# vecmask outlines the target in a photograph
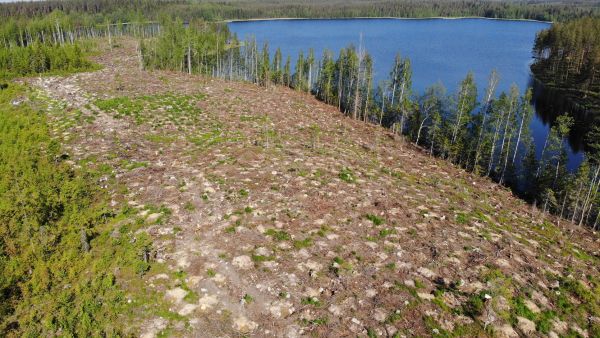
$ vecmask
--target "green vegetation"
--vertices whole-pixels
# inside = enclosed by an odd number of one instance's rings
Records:
[[[104,111],[111,114],[115,118],[122,118],[129,117],[134,119],[137,124],[150,123],[156,130],[168,123],[176,126],[179,128],[184,128],[191,124],[197,123],[202,117],[202,111],[196,106],[196,102],[204,98],[203,94],[191,95],[161,94],[163,95],[149,95],[137,97],[130,97],[124,96],[94,101],[95,106]],[[191,139],[192,142],[201,144],[214,142],[215,135],[208,134]],[[154,142],[173,142],[175,138],[164,135],[148,136],[148,139]],[[160,110],[165,113],[158,116],[152,112],[155,110]]]
[[[83,71],[95,69],[92,63],[87,60],[78,43],[61,46],[54,45],[50,46],[39,43],[35,43],[25,47],[16,47],[6,48],[0,47],[0,79],[4,79],[19,76],[35,75],[43,73],[63,73]]]
[[[356,180],[355,176],[352,170],[348,168],[343,168],[340,172],[338,176],[340,179],[348,183],[354,183]]]
[[[305,325],[317,326],[326,325],[329,321],[327,317],[321,317],[313,319],[309,320],[305,318],[303,320],[302,318],[302,323]]]
[[[364,217],[367,219],[373,223],[373,224],[377,226],[381,225],[386,222],[381,218],[375,215],[371,214],[368,214]]]
[[[134,308],[143,304],[153,293],[141,290],[141,277],[153,267],[149,260],[151,245],[149,237],[143,232],[137,232],[141,224],[131,219],[129,210],[115,211],[107,207],[108,196],[96,187],[94,174],[84,168],[76,170],[61,160],[60,144],[50,138],[44,115],[26,103],[12,105],[13,100],[27,98],[35,100],[34,94],[23,87],[12,84],[0,92],[0,224],[0,336],[49,336],[53,335],[84,336],[112,336],[124,334],[134,329],[118,318],[135,315]],[[157,304],[156,309],[161,309],[159,300],[151,300]]]
[[[252,261],[256,263],[262,263],[260,262],[270,261],[274,260],[274,257],[270,256],[261,255],[253,254],[251,257]]]
[[[243,299],[243,300],[245,304],[249,304],[253,302],[254,300],[254,298],[249,294],[245,294],[242,299]]]
[[[305,297],[307,298],[302,298],[301,303],[303,305],[311,305],[316,307],[320,307],[322,305],[318,298],[314,297]]]
[[[342,273],[347,272],[349,272],[353,270],[353,266],[342,258],[340,257],[335,257],[332,262],[329,268],[329,271],[333,273],[335,275],[339,277]]]
[[[282,230],[268,229],[265,233],[265,235],[270,236],[274,239],[278,241],[286,241],[291,240],[291,236],[286,232]]]
[[[312,246],[313,243],[311,238],[309,237],[306,238],[302,240],[294,240],[293,243],[294,248],[299,249],[306,248]]]

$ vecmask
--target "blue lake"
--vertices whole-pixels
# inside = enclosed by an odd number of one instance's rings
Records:
[[[500,73],[500,80],[496,94],[508,90],[514,82],[522,92],[533,83],[529,67],[532,60],[532,49],[536,33],[551,25],[543,22],[478,19],[325,19],[320,20],[275,20],[230,22],[229,29],[241,39],[254,36],[260,45],[268,41],[272,56],[279,46],[284,56],[291,55],[293,66],[300,50],[306,55],[311,47],[319,60],[325,48],[333,51],[336,56],[341,48],[347,47],[351,43],[358,47],[362,35],[362,44],[374,59],[374,76],[376,81],[388,79],[396,52],[411,59],[413,73],[413,91],[419,95],[429,86],[440,81],[452,94],[469,71],[473,72],[478,85],[478,93],[482,98],[490,73],[494,68]],[[548,121],[553,120],[537,112],[530,126],[539,154],[550,127]],[[575,151],[576,147],[569,147],[569,168],[574,168],[582,161],[583,153]]]

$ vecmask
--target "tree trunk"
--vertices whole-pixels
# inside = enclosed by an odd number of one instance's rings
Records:
[[[188,43],[187,59],[188,73],[190,76],[192,73],[191,55],[191,46],[189,42]]]
[[[563,201],[561,209],[560,216],[558,220],[558,226],[560,226],[560,221],[562,220],[565,207],[567,198],[568,198],[568,194],[566,191],[563,198]]]
[[[384,114],[385,102],[385,93],[384,89],[382,89],[381,110],[379,121],[379,125],[382,126],[382,122]]]
[[[536,178],[538,178],[541,170],[541,168],[544,162],[544,156],[548,141],[550,136],[550,132],[549,132],[545,141],[540,158],[540,163],[538,164],[538,168],[536,172]]]
[[[109,23],[107,23],[107,30],[109,45],[109,47],[112,51],[112,39],[110,27]]]
[[[465,97],[463,97],[467,94],[464,92],[468,89],[465,85],[463,93],[459,96],[460,106],[457,113],[457,119],[453,133],[452,140],[452,144],[454,144],[457,136],[461,118],[462,118],[462,110],[464,106]],[[461,100],[461,96],[462,98],[462,102]]]
[[[518,136],[515,147],[512,161],[513,165],[515,163],[516,157],[518,151],[518,147],[519,145],[522,132],[522,128],[524,123],[525,116],[522,116],[519,129]]]
[[[590,198],[593,190],[596,183],[597,178],[600,171],[600,165],[599,165],[596,170],[593,178],[590,184],[590,186],[582,207],[581,216],[579,222],[579,226],[581,226],[583,222],[583,220],[587,210],[587,206],[590,201]]]
[[[490,157],[487,174],[488,178],[490,176],[492,168],[493,168],[494,160],[494,156],[496,143],[499,129],[501,123],[501,119],[496,122],[496,123],[493,140],[491,147]]]
[[[420,137],[421,132],[425,122],[428,118],[429,116],[427,115],[423,120],[420,125],[419,129],[418,130],[417,136],[415,144],[416,145],[418,146],[418,144]]]

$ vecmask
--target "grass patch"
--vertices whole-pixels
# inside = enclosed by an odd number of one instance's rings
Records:
[[[317,307],[319,307],[323,304],[315,297],[306,297],[301,299],[301,304],[304,305],[309,305]]]
[[[253,302],[254,300],[254,298],[249,294],[245,294],[242,299],[243,300],[245,304],[249,304]]]
[[[302,323],[305,325],[317,326],[326,325],[328,322],[329,321],[327,317],[318,317],[320,318],[310,319],[312,320],[306,319],[302,319]]]
[[[259,255],[253,254],[251,257],[252,261],[256,263],[262,263],[260,262],[270,261],[274,260],[274,257],[270,256],[263,255]]]
[[[470,295],[466,302],[462,306],[462,310],[463,314],[472,318],[476,318],[482,314],[484,309],[484,292],[480,292],[479,294],[474,294]]]
[[[293,243],[294,248],[299,249],[306,248],[312,246],[313,243],[311,238],[306,238],[303,240],[294,240]]]
[[[151,142],[155,143],[166,144],[170,144],[176,141],[177,137],[176,136],[161,134],[147,134],[146,136],[145,134],[145,139]]]
[[[343,181],[349,183],[355,183],[356,179],[356,178],[352,170],[348,168],[344,168],[339,172],[338,177]]]
[[[279,241],[286,241],[291,240],[291,236],[286,232],[282,230],[269,229],[265,231],[265,235],[272,237],[274,240]]]
[[[378,226],[383,224],[384,222],[385,221],[381,218],[373,214],[367,214],[366,216],[365,214],[365,218],[373,223],[374,225]]]
[[[469,216],[463,213],[457,213],[455,216],[456,222],[460,224],[467,224],[469,220]]]
[[[329,270],[337,276],[339,276],[343,272],[348,272],[353,270],[353,269],[352,265],[340,257],[335,257],[332,262],[330,266]]]

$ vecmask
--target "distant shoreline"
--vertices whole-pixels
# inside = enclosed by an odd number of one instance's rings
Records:
[[[403,20],[454,20],[477,19],[507,21],[516,21],[533,22],[553,24],[555,22],[539,20],[531,19],[521,19],[499,18],[494,18],[475,16],[464,16],[462,17],[424,17],[420,18],[388,17],[346,17],[334,18],[336,17],[328,18],[302,18],[286,17],[264,18],[240,19],[231,19],[220,21],[227,23],[243,22],[266,21],[302,20],[353,20],[376,19]]]

